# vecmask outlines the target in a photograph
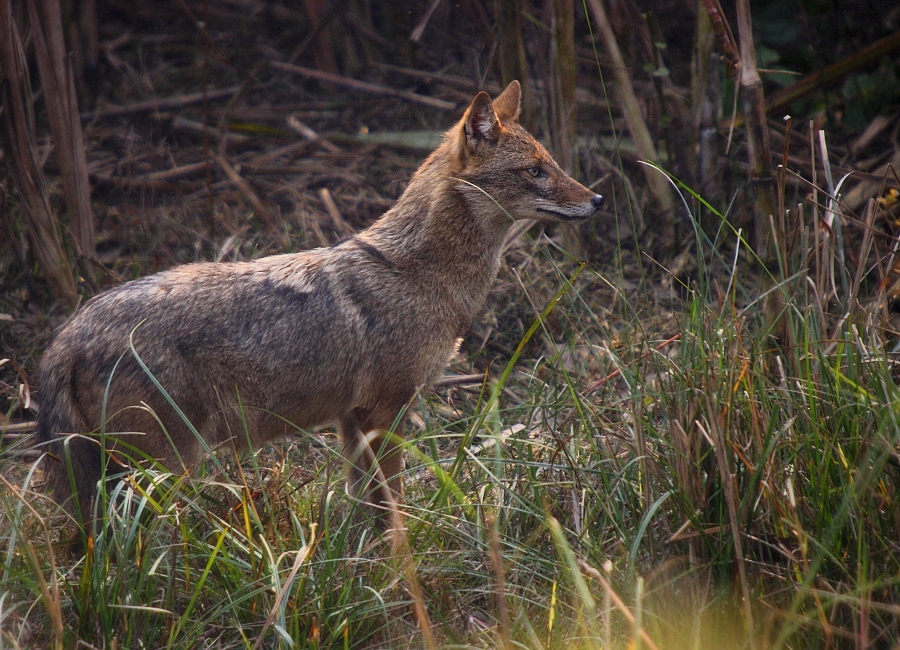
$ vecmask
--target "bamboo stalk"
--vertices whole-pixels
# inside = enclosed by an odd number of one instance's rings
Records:
[[[10,160],[17,187],[27,219],[28,236],[35,256],[47,279],[52,296],[70,306],[76,305],[77,292],[71,267],[65,253],[58,221],[51,209],[45,186],[45,181],[37,153],[37,145],[34,137],[35,123],[32,111],[33,100],[27,66],[21,42],[13,19],[11,2],[2,2],[0,6],[0,93],[4,114],[0,122],[0,136],[5,154]]]

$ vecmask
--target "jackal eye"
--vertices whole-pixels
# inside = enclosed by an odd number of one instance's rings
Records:
[[[547,172],[543,168],[539,166],[534,166],[527,169],[529,175],[534,178],[538,178],[547,176]]]

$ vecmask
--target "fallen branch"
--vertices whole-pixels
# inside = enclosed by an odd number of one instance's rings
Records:
[[[359,81],[331,73],[275,61],[269,63],[276,69],[297,74],[303,77],[337,85],[367,93],[403,99],[407,101],[444,111],[453,111],[457,110],[457,104],[443,100],[422,95],[408,91],[399,90],[373,83]]]
[[[227,88],[191,93],[160,99],[154,99],[124,106],[114,106],[80,113],[80,120],[85,121],[127,115],[133,115],[152,112],[171,110],[208,101],[231,98],[240,91],[241,86],[233,86]]]
[[[174,188],[173,181],[199,176],[207,171],[210,165],[208,161],[203,161],[178,167],[168,170],[139,175],[134,177],[97,174],[91,174],[90,179],[94,184],[125,188],[135,188],[165,190]]]
[[[900,30],[843,59],[820,71],[802,78],[790,85],[785,87],[766,98],[765,109],[768,114],[777,114],[789,106],[794,102],[805,97],[814,92],[839,81],[855,71],[872,63],[900,49]]]

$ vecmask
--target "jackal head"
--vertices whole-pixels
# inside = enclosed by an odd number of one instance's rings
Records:
[[[545,221],[570,222],[583,220],[594,215],[602,206],[603,198],[568,176],[553,159],[546,149],[518,123],[522,86],[514,80],[494,101],[485,91],[478,93],[457,127],[455,152],[461,169],[459,176],[466,187],[460,187],[471,201],[475,201],[487,208],[491,201],[499,217]]]

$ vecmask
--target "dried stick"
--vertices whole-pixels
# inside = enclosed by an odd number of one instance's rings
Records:
[[[437,8],[441,1],[442,0],[432,0],[425,13],[411,33],[410,38],[412,42],[417,43],[420,41],[422,36],[433,13]]]
[[[209,101],[229,98],[240,92],[241,86],[233,86],[226,88],[209,90],[205,92],[190,93],[161,99],[154,99],[124,106],[113,106],[93,111],[83,112],[79,115],[82,121],[91,121],[97,119],[170,110]]]
[[[438,82],[461,89],[468,91],[473,91],[477,90],[477,83],[470,78],[444,73],[418,70],[376,61],[372,61],[369,65],[376,68],[389,72],[398,73],[411,78],[432,82]],[[493,95],[499,94],[504,89],[501,85],[489,82],[484,85],[483,89]]]
[[[739,73],[740,93],[746,124],[748,150],[751,169],[750,185],[754,207],[754,246],[760,259],[765,263],[775,252],[770,250],[771,236],[768,218],[775,213],[775,191],[771,168],[771,149],[762,82],[756,64],[749,0],[737,0],[737,8],[740,55]],[[778,233],[777,240],[781,240],[782,234]]]
[[[265,222],[270,231],[277,232],[277,225],[269,210],[263,203],[251,186],[247,183],[229,162],[222,155],[216,155],[214,159],[217,164],[225,173],[228,178],[233,183],[249,202],[258,216]]]
[[[301,121],[294,115],[290,115],[287,119],[286,123],[289,128],[300,135],[308,141],[319,145],[328,152],[334,154],[340,153],[341,149],[328,140],[322,139],[318,133]]]
[[[59,1],[54,0],[41,0],[28,2],[32,33],[34,37],[35,52],[48,112],[49,123],[61,174],[61,182],[65,198],[77,253],[82,262],[82,271],[92,277],[92,268],[85,260],[94,256],[95,244],[94,219],[90,201],[90,190],[81,124],[79,120],[73,73],[66,52]]]
[[[77,301],[77,293],[72,271],[63,247],[59,224],[50,207],[43,174],[37,155],[37,145],[34,138],[35,122],[32,110],[33,101],[29,77],[21,42],[12,15],[12,4],[4,1],[0,6],[0,97],[4,111],[0,124],[0,136],[5,154],[9,157],[24,211],[28,218],[28,235],[36,258],[47,278],[51,293],[57,299],[73,307]]]
[[[167,170],[130,177],[110,175],[91,174],[90,178],[95,184],[109,185],[126,188],[131,187],[142,187],[148,189],[168,189],[173,181],[198,176],[206,172],[210,165],[206,160],[202,162],[189,164]]]
[[[627,125],[641,157],[650,161],[658,160],[652,137],[642,116],[636,95],[628,73],[628,69],[617,43],[616,38],[608,19],[602,0],[588,0],[588,5],[606,50],[612,61],[612,69]],[[647,165],[642,165],[649,189],[660,206],[661,210],[671,218],[675,213],[675,204],[671,186],[666,178],[655,169]]]
[[[794,102],[824,87],[836,82],[857,70],[892,53],[900,48],[900,30],[843,59],[820,71],[807,76],[769,96],[766,101],[766,109],[770,114],[775,113],[784,109]]]
[[[454,386],[461,385],[483,384],[485,380],[485,374],[468,374],[467,375],[443,376],[432,383],[433,388]]]
[[[4,422],[0,422],[0,433],[2,433],[4,437],[9,437],[9,434],[14,434],[33,430],[36,426],[36,421],[30,421],[14,423],[8,423]]]
[[[328,188],[323,187],[319,191],[319,195],[331,219],[336,232],[341,237],[347,237],[353,235],[355,231],[346,221],[341,214]]]
[[[432,108],[447,111],[455,111],[457,107],[455,103],[410,92],[396,89],[372,83],[361,81],[322,71],[284,63],[273,61],[269,63],[274,68],[299,75],[303,77],[337,85],[372,94],[398,98]]]
[[[612,588],[608,580],[595,568],[579,558],[578,562],[582,569],[600,583],[606,594],[624,616],[629,624],[634,626],[636,621],[636,617],[625,603]],[[638,631],[643,643],[647,645],[651,650],[659,650],[659,648],[644,629],[641,626]]]
[[[195,133],[201,135],[205,135],[216,140],[224,141],[227,144],[242,144],[251,141],[249,137],[244,135],[227,132],[223,133],[220,129],[194,121],[185,118],[181,116],[177,116],[172,119],[171,125],[173,129],[190,133]]]

